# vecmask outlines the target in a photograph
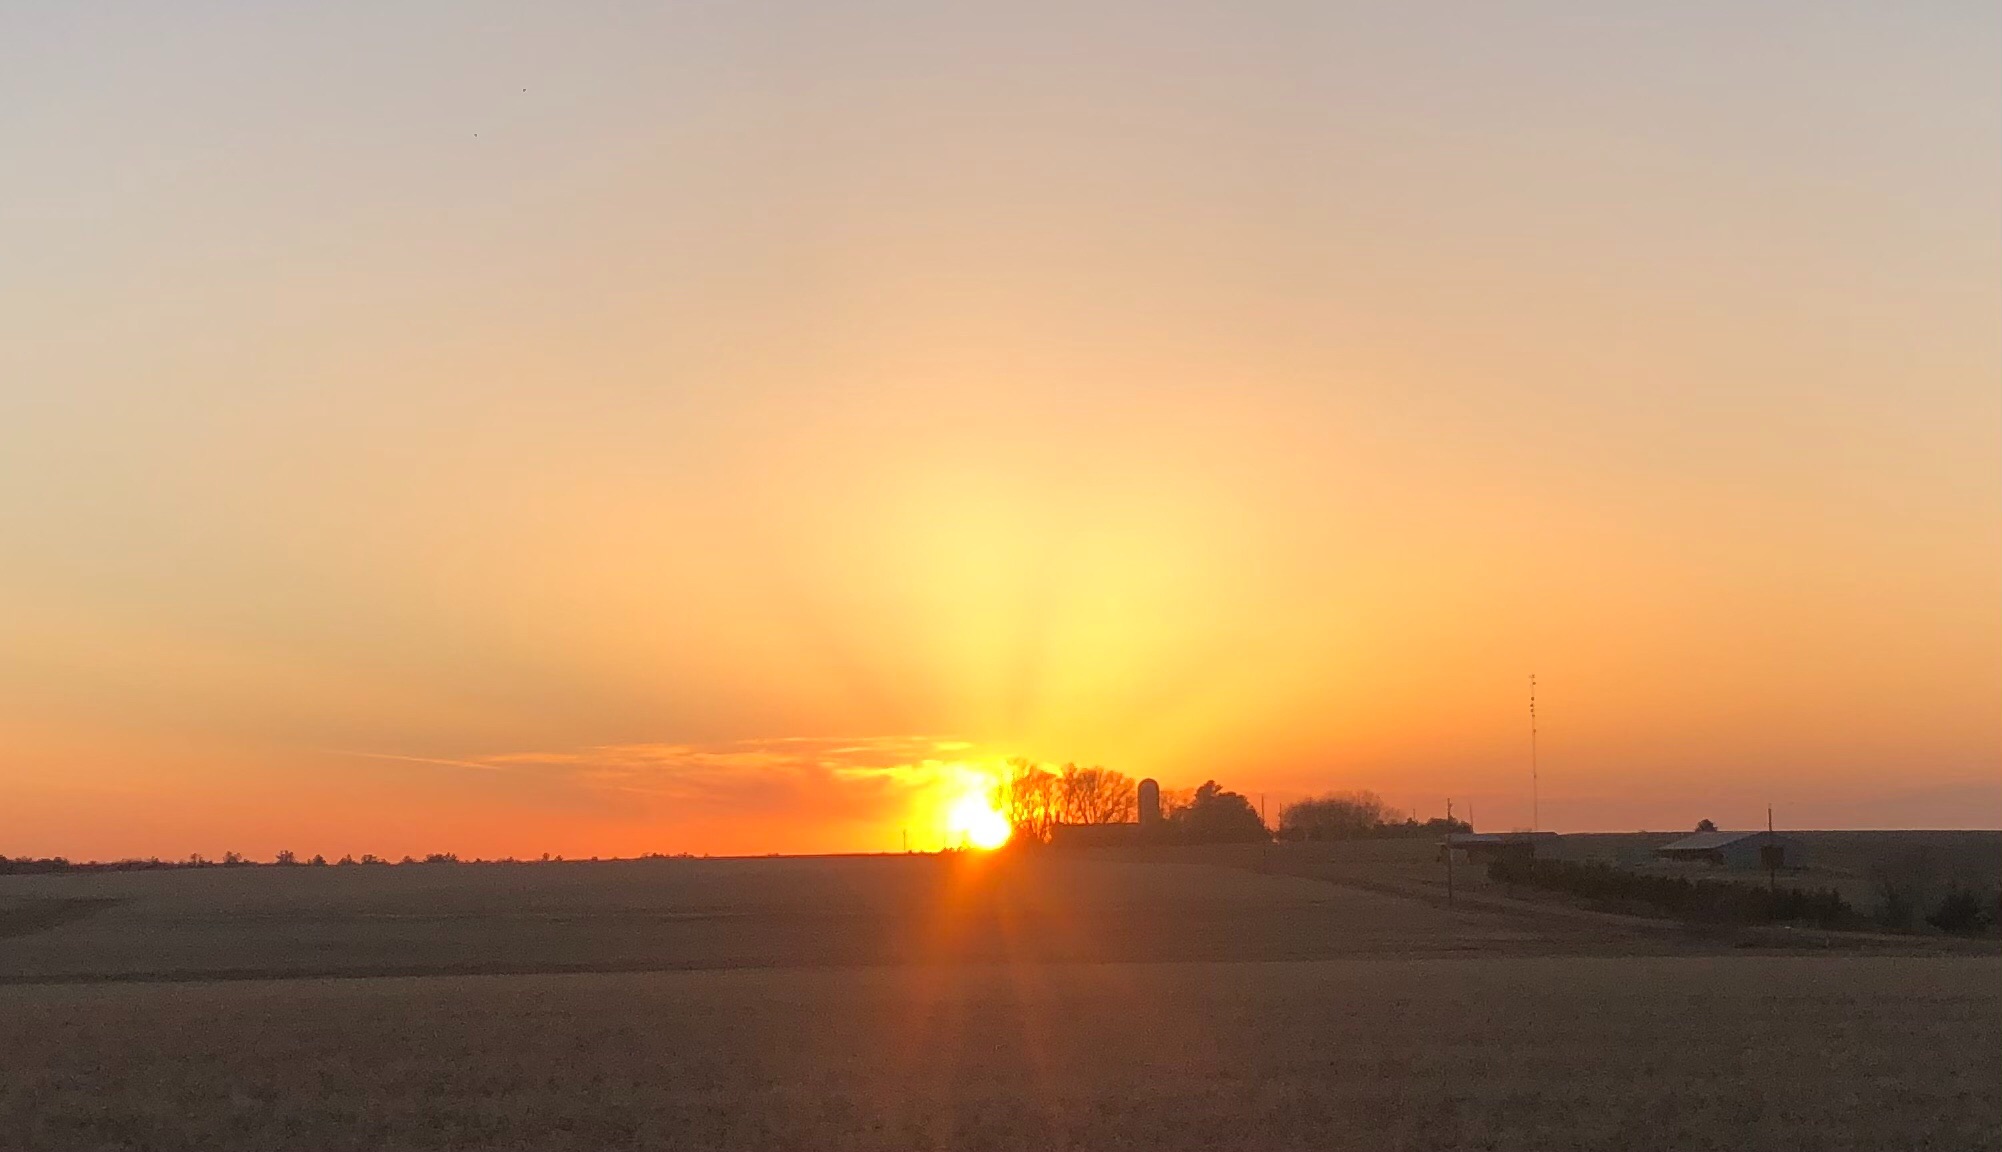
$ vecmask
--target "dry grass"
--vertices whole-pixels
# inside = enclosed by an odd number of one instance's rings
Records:
[[[1991,959],[1661,957],[942,967],[15,988],[0,990],[0,1036],[11,1070],[0,1086],[0,1146],[29,1149],[1031,1148],[1601,1149],[2002,1147],[2002,965]]]

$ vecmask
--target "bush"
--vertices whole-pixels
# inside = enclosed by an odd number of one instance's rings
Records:
[[[1363,838],[1373,835],[1377,828],[1393,821],[1391,811],[1378,794],[1366,791],[1355,791],[1302,800],[1281,809],[1279,825],[1281,835],[1287,839],[1332,840]]]
[[[1911,890],[1901,884],[1881,883],[1879,887],[1879,900],[1875,914],[1878,926],[1889,931],[1902,932],[1913,930],[1920,906]]]
[[[1762,888],[1725,881],[1637,873],[1603,863],[1507,858],[1494,860],[1487,871],[1493,879],[1571,893],[1590,899],[1642,902],[1675,916],[1696,920],[1733,923],[1809,922],[1823,927],[1850,927],[1857,919],[1854,909],[1833,889]]]
[[[1472,832],[1472,826],[1464,821],[1436,817],[1421,823],[1414,816],[1394,811],[1374,792],[1355,791],[1305,799],[1282,809],[1276,834],[1280,839],[1311,841],[1425,837]]]
[[[1927,923],[1945,932],[1960,934],[1977,934],[1986,930],[1991,922],[1989,913],[1973,889],[1959,883],[1954,883],[1936,907],[1926,918]]]

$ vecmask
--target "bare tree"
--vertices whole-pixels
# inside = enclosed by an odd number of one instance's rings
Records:
[[[1047,842],[1054,824],[1101,824],[1130,822],[1138,818],[1137,783],[1123,774],[1097,766],[1083,768],[1067,763],[1057,773],[1020,757],[1008,761],[1006,774],[995,790],[995,805],[1008,819],[1018,838],[1036,842]]]
[[[1058,811],[1061,822],[1076,824],[1102,824],[1128,822],[1137,818],[1137,787],[1134,781],[1120,773],[1097,766],[1080,768],[1074,764],[1066,764],[1057,780]]]
[[[1323,840],[1359,838],[1373,835],[1382,826],[1395,822],[1399,816],[1374,792],[1358,790],[1302,800],[1281,810],[1279,823],[1281,835],[1292,839]]]
[[[1022,757],[1008,760],[1006,776],[996,790],[995,805],[1007,818],[1016,836],[1035,842],[1047,842],[1051,826],[1058,820],[1058,776]]]

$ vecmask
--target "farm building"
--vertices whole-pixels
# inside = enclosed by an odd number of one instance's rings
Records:
[[[1559,837],[1555,832],[1510,832],[1506,833],[1448,833],[1441,844],[1441,853],[1459,850],[1468,861],[1477,863],[1500,858],[1535,858],[1539,844],[1547,846]]]
[[[1761,831],[1698,833],[1659,847],[1654,851],[1657,857],[1671,861],[1694,862],[1735,869],[1799,868],[1804,866],[1804,855],[1797,841],[1774,833]]]

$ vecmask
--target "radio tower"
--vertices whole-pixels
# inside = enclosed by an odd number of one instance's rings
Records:
[[[1539,790],[1537,742],[1536,676],[1532,673],[1529,678],[1529,700],[1530,742],[1532,777],[1532,833],[1540,831]]]

